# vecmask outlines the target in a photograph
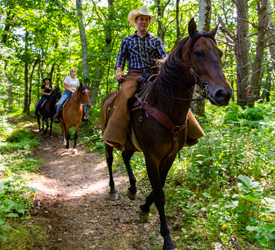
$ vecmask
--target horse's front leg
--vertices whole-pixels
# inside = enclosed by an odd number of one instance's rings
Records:
[[[70,133],[69,129],[70,129],[69,125],[67,123],[63,126],[65,126],[65,134],[66,144],[66,148],[69,149],[69,145]]]
[[[165,171],[160,171],[162,170],[159,165],[153,158],[154,157],[146,157],[146,165],[149,179],[152,186],[153,191],[152,193],[154,202],[158,210],[161,224],[160,230],[161,234],[164,239],[164,241],[163,250],[167,250],[176,249],[176,245],[173,241],[170,235],[170,231],[168,227],[166,219],[164,206],[165,204],[165,197],[163,189],[163,183],[166,181],[162,178],[164,177],[166,178],[167,173],[163,172]]]
[[[46,124],[46,128],[44,132],[44,135],[47,133],[49,125],[48,120],[48,118],[44,116],[43,117],[43,122],[44,120]]]
[[[109,173],[109,181],[110,191],[109,196],[110,200],[117,200],[118,198],[118,193],[116,189],[115,188],[115,184],[113,178],[112,166],[113,160],[113,147],[112,147],[107,144],[105,144],[105,151],[106,159],[108,167]]]
[[[67,146],[66,145],[66,140],[65,133],[66,133],[65,130],[66,132],[65,127],[65,123],[61,121],[60,120],[60,125],[62,132],[63,143],[63,147]]]
[[[37,114],[37,120],[39,129],[39,133],[41,131],[40,120],[40,116],[41,115]]]
[[[54,119],[50,118],[50,137],[52,137],[52,128],[53,120]]]
[[[132,168],[130,162],[130,160],[134,152],[132,151],[126,150],[124,151],[123,151],[122,155],[124,162],[125,165],[128,173],[130,185],[131,185],[128,189],[127,195],[129,199],[134,200],[135,200],[136,196],[137,189],[136,188],[136,179],[133,173]]]
[[[78,130],[80,126],[81,122],[79,124],[75,126],[74,142],[73,150],[73,154],[77,154],[76,143],[78,136]]]

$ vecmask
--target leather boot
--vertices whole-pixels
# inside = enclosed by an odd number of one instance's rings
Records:
[[[52,118],[55,123],[59,123],[60,121],[60,112],[58,112],[52,117],[54,118]]]
[[[88,121],[88,117],[86,113],[86,111],[83,111],[82,121],[84,122]]]

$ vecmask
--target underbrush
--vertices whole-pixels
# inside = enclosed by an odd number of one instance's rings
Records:
[[[0,137],[1,141],[0,146],[0,242],[2,246],[6,240],[10,245],[12,239],[18,235],[18,230],[23,232],[24,223],[27,221],[28,212],[32,205],[32,200],[35,190],[29,188],[23,176],[38,169],[41,162],[41,160],[33,156],[31,152],[38,144],[38,139],[36,135],[23,126],[16,126],[7,122],[7,117],[3,115],[0,124]],[[18,237],[16,242],[23,242]],[[16,224],[17,231],[12,226]],[[12,248],[3,248],[7,250]]]
[[[214,249],[220,246],[224,249],[275,249],[275,193],[274,189],[275,177],[274,173],[275,161],[275,124],[274,120],[275,114],[275,105],[271,103],[258,104],[253,108],[241,108],[232,102],[229,106],[223,108],[208,105],[206,109],[206,117],[199,120],[207,136],[200,139],[198,144],[190,148],[184,148],[176,159],[169,173],[165,187],[166,199],[166,213],[174,230],[173,234],[180,250],[187,246],[191,249]],[[144,160],[141,154],[135,154],[132,162],[138,181],[144,183],[147,178]]]

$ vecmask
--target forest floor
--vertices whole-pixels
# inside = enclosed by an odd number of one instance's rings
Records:
[[[127,175],[118,168],[114,174],[116,187],[119,192],[119,199],[116,201],[109,201],[109,177],[105,158],[96,152],[85,153],[85,147],[77,146],[78,154],[72,155],[72,148],[66,149],[62,147],[62,137],[61,132],[53,131],[53,137],[45,136],[41,133],[39,139],[39,147],[35,150],[34,155],[46,161],[40,166],[39,175],[32,179],[31,186],[37,189],[38,191],[35,197],[35,205],[31,213],[34,223],[43,224],[46,229],[49,240],[39,244],[35,249],[55,249],[66,250],[95,249],[138,250],[161,249],[162,243],[162,239],[159,233],[159,219],[155,209],[148,223],[141,223],[138,214],[138,206],[144,202],[145,197],[138,192],[136,200],[132,201],[127,198],[126,192],[129,184]],[[31,128],[35,133],[39,133],[37,129]]]

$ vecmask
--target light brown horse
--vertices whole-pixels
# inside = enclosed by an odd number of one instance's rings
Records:
[[[83,106],[84,104],[87,108],[91,106],[90,97],[90,89],[85,85],[81,83],[74,93],[65,105],[61,113],[60,126],[62,130],[63,138],[63,146],[66,146],[67,150],[69,148],[69,144],[70,134],[69,130],[72,125],[75,125],[74,143],[73,150],[73,154],[77,153],[76,147],[77,133],[79,128],[81,124],[83,113]]]
[[[156,78],[149,86],[145,95],[139,97],[141,105],[140,109],[136,109],[131,112],[131,124],[137,140],[145,158],[147,171],[152,189],[144,204],[140,206],[140,215],[143,220],[147,220],[151,204],[155,203],[159,214],[161,226],[160,231],[164,240],[163,249],[166,250],[176,249],[176,245],[171,238],[166,219],[164,207],[165,203],[165,198],[163,189],[168,172],[173,163],[177,153],[184,145],[186,138],[187,113],[191,103],[195,84],[198,84],[204,91],[205,98],[209,99],[212,104],[219,106],[227,106],[233,92],[222,70],[221,63],[222,52],[217,46],[215,38],[217,27],[208,33],[197,31],[196,24],[193,19],[189,22],[188,29],[189,36],[185,38],[177,44],[162,67],[159,74]],[[128,195],[130,199],[134,199],[136,192],[136,180],[131,169],[130,160],[135,150],[126,144],[126,149],[122,154],[128,173],[131,186],[128,190]],[[113,178],[112,168],[113,156],[113,148],[105,143],[105,151],[110,177],[110,194],[113,199],[117,199],[117,192]],[[101,118],[107,117],[101,120],[102,131],[107,126],[109,109],[107,104],[116,93],[111,93],[103,100],[101,112]],[[172,126],[167,126],[167,123],[156,119],[154,114],[160,113],[159,117],[165,117],[165,120]]]

